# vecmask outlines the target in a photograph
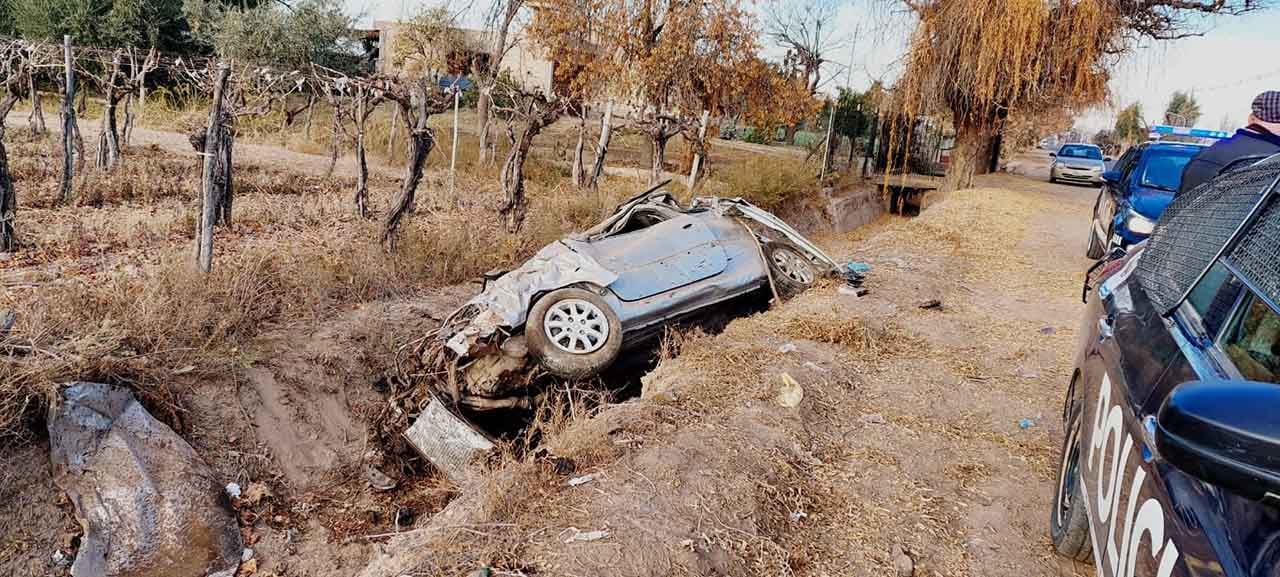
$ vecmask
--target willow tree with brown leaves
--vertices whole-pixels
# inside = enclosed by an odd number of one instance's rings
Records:
[[[1057,107],[1077,111],[1105,100],[1112,65],[1141,38],[1167,40],[1196,34],[1190,16],[1197,14],[1241,14],[1261,8],[1265,0],[901,0],[915,13],[919,20],[911,41],[906,69],[898,87],[898,105],[904,117],[941,112],[951,114],[956,130],[956,148],[944,187],[949,189],[970,186],[974,175],[989,170],[993,140],[1010,112],[1031,116]]]

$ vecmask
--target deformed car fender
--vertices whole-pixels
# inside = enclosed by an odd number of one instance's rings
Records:
[[[617,273],[605,268],[591,257],[573,250],[560,240],[543,248],[524,264],[491,282],[486,289],[463,305],[453,316],[468,311],[475,311],[475,316],[461,329],[447,337],[447,347],[459,356],[468,356],[476,343],[493,335],[502,327],[518,327],[525,323],[533,298],[538,294],[582,283],[605,287],[613,283],[618,277]]]
[[[742,198],[699,197],[694,200],[694,207],[706,207],[728,216],[737,216],[749,219],[783,235],[788,241],[825,267],[832,273],[839,273],[841,267],[817,246],[780,218]]]

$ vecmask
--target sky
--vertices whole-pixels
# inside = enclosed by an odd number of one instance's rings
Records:
[[[1203,113],[1198,126],[1214,129],[1240,127],[1246,120],[1252,99],[1261,91],[1280,88],[1280,35],[1280,8],[1241,17],[1222,17],[1201,22],[1197,28],[1205,32],[1203,36],[1165,42],[1147,42],[1115,64],[1109,102],[1078,117],[1075,125],[1088,133],[1114,125],[1115,112],[1133,102],[1141,103],[1147,122],[1158,123],[1169,98],[1175,89],[1193,92]],[[824,90],[832,91],[848,82],[854,89],[865,89],[875,78],[890,82],[898,75],[911,21],[907,15],[890,9],[891,3],[860,0],[852,0],[841,7],[835,19],[835,29],[851,39],[831,59],[837,61],[825,72]],[[423,3],[419,0],[344,0],[350,13],[363,15],[361,23],[412,16]],[[488,0],[472,0],[478,11],[488,5]],[[780,58],[780,50],[768,49],[765,57]],[[851,75],[846,74],[851,57],[853,65]]]

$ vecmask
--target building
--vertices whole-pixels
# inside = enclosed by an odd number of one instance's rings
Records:
[[[554,79],[555,64],[544,56],[542,51],[525,36],[516,34],[514,43],[504,56],[499,69],[519,81],[526,89],[538,90],[551,95]],[[447,68],[441,71],[442,75],[454,77],[471,77],[475,64],[489,58],[489,48],[494,42],[491,32],[483,30],[456,28],[459,47],[451,50],[444,58]],[[395,59],[397,38],[401,33],[403,23],[396,21],[375,21],[373,29],[367,33],[377,41],[376,69],[379,73],[394,74],[398,67]]]

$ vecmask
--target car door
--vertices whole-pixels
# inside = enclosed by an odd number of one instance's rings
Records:
[[[1141,154],[1142,146],[1134,146],[1127,151],[1114,164],[1110,170],[1119,173],[1122,177],[1114,184],[1106,182],[1099,192],[1099,196],[1095,204],[1093,224],[1094,232],[1100,242],[1105,244],[1110,240],[1112,228],[1112,222],[1115,216],[1117,200],[1122,194],[1124,184],[1137,157]]]
[[[682,214],[638,230],[633,230],[583,243],[576,243],[591,254],[604,267],[617,273],[620,277],[609,287],[622,301],[636,301],[666,292],[717,275],[726,269],[729,261],[725,251],[715,236],[696,214]]]
[[[1082,413],[1080,478],[1089,516],[1093,553],[1100,577],[1168,576],[1180,566],[1180,549],[1167,528],[1167,509],[1161,496],[1162,472],[1152,466],[1152,441],[1146,427],[1142,404],[1152,386],[1160,381],[1168,369],[1182,355],[1171,321],[1160,317],[1140,287],[1120,275],[1103,284],[1104,301],[1097,319],[1096,340],[1082,362],[1084,397]]]
[[[1142,413],[1155,414],[1168,396],[1181,384],[1197,380],[1242,379],[1280,383],[1280,313],[1249,289],[1247,284],[1220,263],[1214,265],[1173,317],[1190,337],[1185,343],[1186,354],[1175,362],[1143,401]],[[1151,486],[1153,496],[1165,504],[1169,534],[1178,548],[1184,570],[1173,574],[1202,577],[1274,577],[1280,574],[1280,509],[1232,494],[1196,479],[1159,460],[1157,454],[1151,464],[1162,483]]]

